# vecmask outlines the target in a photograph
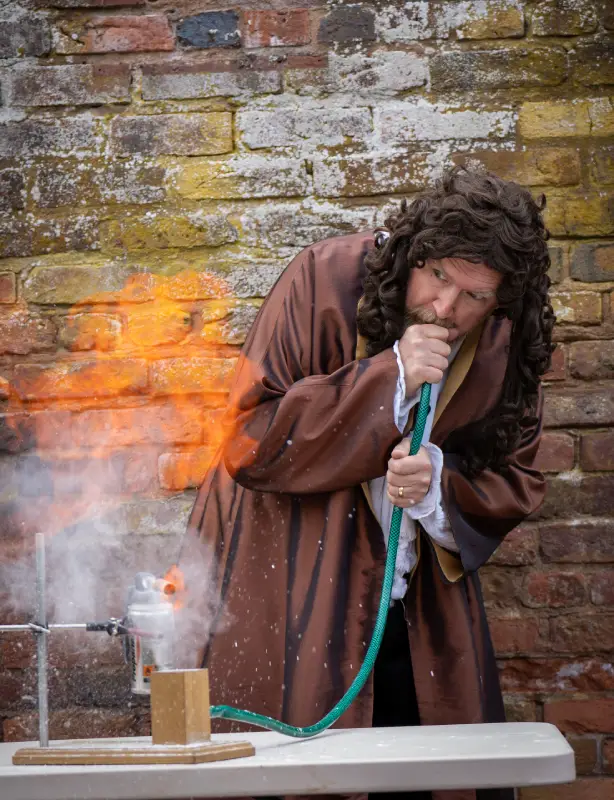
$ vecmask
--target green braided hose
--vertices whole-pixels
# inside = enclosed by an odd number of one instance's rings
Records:
[[[225,705],[210,706],[211,717],[237,721],[278,732],[296,738],[307,738],[315,736],[332,726],[347,709],[362,689],[375,663],[385,628],[390,601],[402,518],[402,509],[395,506],[392,515],[383,584],[379,608],[371,641],[360,669],[346,693],[332,709],[317,723],[304,727],[296,727],[263,715]],[[410,449],[410,455],[416,455],[421,445],[429,409],[431,386],[425,382],[422,387]]]

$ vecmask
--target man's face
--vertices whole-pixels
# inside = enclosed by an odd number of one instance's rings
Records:
[[[448,342],[453,341],[471,330],[493,311],[497,305],[496,291],[502,279],[502,275],[482,263],[477,264],[458,258],[447,258],[439,260],[427,260],[422,268],[411,269],[406,298],[406,319],[409,324],[437,324],[450,330]]]

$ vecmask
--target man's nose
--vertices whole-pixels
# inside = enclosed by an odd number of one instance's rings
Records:
[[[433,303],[433,307],[438,317],[442,319],[445,319],[453,313],[456,302],[460,291],[456,288],[451,286],[441,290],[437,298]]]

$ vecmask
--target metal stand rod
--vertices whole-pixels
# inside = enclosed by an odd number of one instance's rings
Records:
[[[48,694],[47,671],[48,656],[47,639],[47,631],[40,630],[35,632],[37,645],[37,672],[38,694],[39,732],[40,747],[48,747],[49,743],[48,726],[49,722],[48,707]],[[47,627],[45,587],[46,581],[45,543],[44,533],[36,533],[36,598],[37,602],[36,622],[42,629]]]

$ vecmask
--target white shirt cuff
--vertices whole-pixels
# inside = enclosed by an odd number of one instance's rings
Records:
[[[406,389],[403,365],[400,356],[398,341],[396,341],[393,346],[397,361],[399,372],[394,400],[394,417],[395,423],[400,432],[404,433],[408,420],[411,409],[419,402],[420,396],[420,389],[410,398],[406,398]]]

